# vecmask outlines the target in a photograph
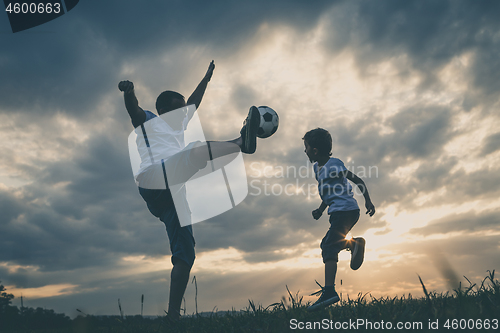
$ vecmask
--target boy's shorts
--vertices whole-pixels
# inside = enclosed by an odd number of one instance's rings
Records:
[[[181,228],[170,190],[158,190],[146,189],[139,187],[139,191],[144,200],[146,201],[148,208],[152,214],[160,219],[165,224],[167,233],[169,239],[172,256],[172,264],[175,265],[178,260],[182,260],[191,268],[195,259],[195,242],[191,224]]]
[[[330,216],[330,227],[322,241],[320,246],[322,251],[323,262],[332,261],[338,262],[338,253],[347,247],[348,242],[345,238],[347,234],[358,221],[360,214],[360,210],[341,211],[333,212]]]

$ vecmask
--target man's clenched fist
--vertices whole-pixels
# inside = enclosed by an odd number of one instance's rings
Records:
[[[134,87],[133,83],[131,81],[125,80],[127,81],[121,81],[118,86],[119,90],[123,92],[128,93],[132,91],[133,91]]]

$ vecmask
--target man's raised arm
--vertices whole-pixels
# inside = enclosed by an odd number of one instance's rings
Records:
[[[120,91],[124,92],[124,99],[126,108],[132,121],[133,126],[136,127],[142,124],[146,120],[146,115],[142,108],[139,107],[137,98],[136,98],[134,90],[134,84],[130,81],[121,81],[118,86]]]
[[[188,99],[186,104],[188,105],[195,104],[197,110],[201,102],[209,81],[211,79],[215,66],[213,59],[205,75],[195,90],[192,94]]]

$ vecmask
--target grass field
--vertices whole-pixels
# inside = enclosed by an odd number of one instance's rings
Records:
[[[452,292],[440,293],[428,291],[421,280],[424,297],[415,298],[411,295],[400,297],[373,298],[368,294],[360,294],[355,298],[345,298],[336,304],[317,312],[309,313],[301,295],[290,293],[280,301],[265,307],[255,304],[250,300],[247,308],[239,311],[230,311],[223,314],[219,313],[185,316],[179,322],[173,323],[165,317],[158,317],[154,319],[147,319],[140,316],[124,316],[102,317],[83,315],[71,320],[67,317],[50,313],[45,322],[41,315],[36,322],[24,319],[21,313],[9,329],[0,316],[0,332],[45,332],[49,333],[64,332],[84,333],[89,332],[121,332],[126,333],[151,332],[277,332],[300,331],[313,332],[330,331],[363,332],[394,330],[392,331],[437,332],[494,332],[500,330],[500,282],[495,277],[495,271],[491,271],[479,285],[471,283],[466,287],[460,287]]]

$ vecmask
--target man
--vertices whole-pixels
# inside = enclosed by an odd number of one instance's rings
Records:
[[[252,106],[240,132],[241,136],[233,140],[222,142],[209,141],[204,143],[194,142],[185,145],[184,133],[191,118],[201,102],[208,84],[211,79],[215,66],[212,60],[204,77],[186,102],[181,94],[171,91],[164,91],[157,97],[156,108],[160,117],[141,108],[135,95],[133,82],[121,81],[118,87],[124,94],[125,105],[137,135],[137,144],[142,164],[134,176],[141,195],[146,202],[151,213],[165,223],[172,253],[172,265],[168,315],[172,320],[180,319],[180,306],[189,278],[190,271],[195,259],[195,244],[191,224],[181,227],[179,220],[180,213],[176,209],[169,186],[174,186],[173,182],[186,182],[198,171],[206,166],[208,161],[241,151],[248,154],[254,153],[256,149],[256,136],[260,121],[260,113],[256,107]],[[190,214],[186,203],[185,209],[181,208],[183,214]],[[175,174],[175,177],[166,177],[167,169],[170,175]]]

